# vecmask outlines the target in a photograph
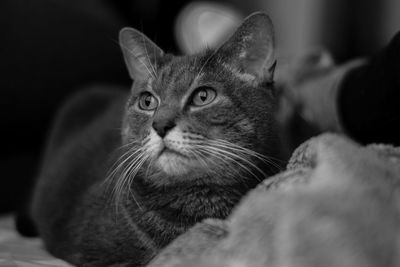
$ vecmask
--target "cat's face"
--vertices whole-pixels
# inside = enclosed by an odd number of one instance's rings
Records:
[[[133,29],[126,29],[121,32],[121,43],[123,48],[134,47],[124,53],[132,78],[135,80],[127,106],[123,129],[123,139],[126,144],[133,142],[139,149],[142,159],[136,159],[140,164],[147,164],[150,174],[158,173],[178,179],[190,177],[194,178],[218,176],[233,177],[242,174],[249,176],[262,176],[262,168],[255,159],[268,155],[273,149],[269,146],[276,137],[272,116],[275,102],[272,94],[273,42],[269,19],[265,15],[257,14],[255,18],[246,20],[231,39],[216,51],[209,51],[196,55],[177,57],[166,55],[145,37]],[[147,175],[151,178],[158,179],[159,175]]]

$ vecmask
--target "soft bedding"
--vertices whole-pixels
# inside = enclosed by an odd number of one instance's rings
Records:
[[[279,267],[288,266],[304,267],[319,266],[354,266],[379,267],[400,266],[400,219],[400,149],[387,145],[373,145],[363,147],[342,136],[327,134],[308,140],[294,152],[285,171],[265,181],[247,195],[226,221],[209,219],[198,224],[170,244],[150,263],[148,267],[182,267],[263,266]],[[16,231],[11,217],[0,218],[0,266],[20,266],[24,267],[47,266],[71,266],[66,263],[54,258],[45,251],[40,239],[29,239],[20,237]]]
[[[55,258],[54,258],[44,249],[43,244],[39,238],[24,238],[19,235],[14,226],[14,221],[12,216],[0,217],[0,267],[40,267],[44,266],[61,267],[65,267],[72,266],[63,261]]]

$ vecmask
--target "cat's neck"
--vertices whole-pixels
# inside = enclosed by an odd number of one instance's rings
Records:
[[[217,218],[224,219],[229,215],[232,209],[243,196],[248,191],[256,185],[257,182],[229,184],[204,183],[192,181],[172,184],[167,186],[155,186],[138,177],[134,182],[132,187],[137,200],[143,209],[155,211],[161,216],[166,218],[170,221],[175,221],[178,223],[185,223],[192,224],[205,218]]]
[[[179,185],[155,186],[147,182],[140,177],[135,177],[131,187],[134,198],[130,196],[129,201],[125,201],[123,206],[126,216],[133,218],[135,224],[135,228],[144,235],[151,239],[158,248],[162,248],[179,235],[188,230],[190,227],[206,218],[212,218],[225,219],[240,200],[250,188],[249,186],[234,184],[230,185],[193,183],[193,181],[187,184],[183,183]],[[133,219],[127,219],[129,222]]]

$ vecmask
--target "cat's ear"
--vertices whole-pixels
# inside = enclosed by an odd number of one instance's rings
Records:
[[[228,64],[236,70],[242,73],[251,75],[252,76],[259,81],[272,81],[276,62],[274,54],[274,37],[273,26],[270,18],[265,13],[257,12],[247,17],[232,36],[217,50],[218,56],[223,62]]]
[[[123,28],[119,34],[119,41],[130,76],[134,80],[142,80],[146,79],[150,76],[156,76],[156,70],[155,66],[157,58],[163,57],[163,51],[161,49],[142,33],[132,28]]]

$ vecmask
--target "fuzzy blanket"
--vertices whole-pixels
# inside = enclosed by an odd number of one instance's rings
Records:
[[[400,148],[383,145],[374,145],[364,148],[342,136],[327,134],[308,140],[295,151],[285,171],[265,181],[247,195],[226,221],[209,219],[198,224],[170,244],[150,263],[148,267],[196,267],[237,266],[300,267],[339,266],[388,267],[400,266],[400,192]],[[46,253],[39,239],[26,239],[19,237],[14,229],[11,219],[0,219],[0,266],[32,267],[37,266],[71,266]]]
[[[382,145],[372,145],[368,147],[362,147],[346,138],[330,134],[326,134],[307,141],[295,151],[285,171],[265,181],[257,188],[248,194],[226,221],[208,220],[198,224],[189,231],[178,238],[160,253],[148,266],[152,267],[214,266],[289,267],[345,266],[382,267],[400,266],[400,149]]]

